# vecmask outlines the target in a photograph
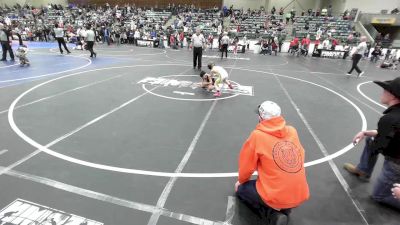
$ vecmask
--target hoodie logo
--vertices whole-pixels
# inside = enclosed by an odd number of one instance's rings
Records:
[[[293,143],[288,141],[283,141],[275,144],[273,148],[272,154],[275,164],[282,170],[289,173],[295,173],[299,172],[302,168],[303,164],[301,152],[299,148]]]

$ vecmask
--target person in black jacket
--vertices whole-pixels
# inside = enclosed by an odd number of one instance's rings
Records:
[[[0,23],[0,41],[2,48],[2,57],[0,60],[1,61],[6,61],[6,57],[7,53],[8,50],[11,60],[12,61],[14,61],[14,56],[13,51],[11,45],[10,45],[12,40],[11,37],[10,31],[6,29],[4,25]]]
[[[399,201],[393,197],[391,189],[395,183],[400,183],[400,77],[398,77],[393,80],[385,81],[373,81],[384,89],[380,99],[381,103],[386,105],[389,107],[382,113],[384,114],[379,120],[377,130],[368,130],[359,132],[353,139],[353,143],[356,144],[366,137],[366,144],[362,153],[359,164],[355,166],[349,163],[345,163],[344,167],[349,173],[355,175],[365,181],[369,181],[370,177],[372,173],[378,158],[378,154],[382,154],[385,158],[382,170],[376,181],[371,198],[377,202],[386,204],[400,210],[400,201]]]
[[[382,54],[382,50],[381,50],[380,46],[376,46],[374,50],[373,50],[371,54],[371,58],[370,61],[376,63],[379,58]]]

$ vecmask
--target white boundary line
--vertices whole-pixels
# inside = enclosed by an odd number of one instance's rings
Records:
[[[136,202],[120,198],[78,187],[43,177],[12,170],[7,170],[6,174],[10,176],[34,182],[38,183],[54,188],[75,194],[89,198],[116,205],[132,209],[146,212],[150,213],[159,212],[164,216],[172,218],[178,220],[200,225],[224,225],[224,223],[219,221],[215,221],[174,212],[172,212],[164,208],[160,208],[152,205],[141,203]],[[4,170],[4,167],[0,167],[0,171]]]
[[[15,66],[20,65],[19,63],[16,63],[12,65],[4,66],[0,67],[0,69],[7,68]]]
[[[366,218],[365,211],[360,204],[355,198],[352,193],[352,191],[343,176],[340,172],[337,166],[331,158],[328,162],[339,182],[357,210],[365,224],[369,224]],[[289,100],[306,127],[309,132],[318,146],[321,152],[323,153],[324,157],[328,157],[329,153],[326,148],[322,143],[305,117],[302,113],[300,109],[292,98],[287,90],[283,85],[277,76],[275,76],[275,77],[279,84],[281,88]]]
[[[368,83],[372,83],[374,81],[368,81],[361,83],[357,85],[357,91],[365,98],[376,105],[384,109],[388,108],[387,107],[377,102],[370,98],[361,91],[361,86]]]
[[[0,155],[1,155],[5,153],[9,151],[6,149],[5,149],[0,151]]]
[[[83,129],[95,123],[113,113],[144,96],[148,94],[147,92],[146,92],[122,104],[118,107],[98,117],[79,127],[70,132],[63,135],[49,143],[45,146],[42,146],[43,149],[38,149],[25,157],[22,159],[14,163],[0,171],[0,175],[1,175],[19,165],[33,157],[38,154],[44,149],[48,149],[50,147],[67,138],[73,135]],[[10,112],[9,110],[9,114],[10,116]],[[154,89],[157,88],[156,86]]]
[[[128,49],[124,51],[122,50],[117,50],[115,51],[111,49],[101,48],[96,48],[96,51],[105,52],[125,52],[123,53],[129,52],[133,52],[134,49]]]
[[[47,74],[36,76],[29,77],[16,79],[6,80],[1,80],[0,83],[6,83],[18,81],[23,80],[27,80],[34,79],[42,77],[46,77],[48,76],[60,74],[68,72],[73,72],[71,71],[79,70],[88,66],[93,63],[92,62],[90,59],[84,57],[74,56],[70,56],[72,55],[66,57],[73,57],[80,58],[84,59],[88,61],[88,63],[80,67],[68,70],[57,72]]]
[[[163,52],[151,53],[147,53],[135,54],[135,51],[109,51],[98,48],[94,49],[94,50],[102,52],[110,52],[108,53],[115,52],[129,52],[133,54],[123,54],[125,55],[119,54],[120,55],[116,54],[117,55],[111,54],[102,54],[98,56],[112,57],[117,56],[123,56],[121,57],[128,56],[132,57],[141,56],[149,56],[165,54],[166,52],[166,50],[161,51]],[[52,48],[50,48],[49,51],[53,53],[57,53],[56,49]],[[86,50],[85,50],[81,52],[86,52]],[[66,56],[70,56],[72,55],[68,55]],[[81,51],[80,49],[79,51]]]
[[[102,80],[94,82],[81,86],[71,89],[49,96],[32,101],[21,105],[16,106],[15,109],[17,109],[25,107],[36,103],[50,99],[56,97],[69,93],[82,89],[88,87],[95,85],[111,80],[124,76],[126,73],[124,74],[115,76]],[[8,112],[8,108],[7,110],[0,111],[0,115],[4,113]]]
[[[256,67],[260,67],[265,66],[265,67],[278,66],[283,66],[288,64],[289,62],[286,60],[282,60],[285,61],[285,62],[281,64],[266,64],[268,65],[262,64],[250,65],[247,67],[235,67],[235,69],[244,68]],[[167,54],[169,53],[166,53],[165,56],[170,59],[176,62],[193,63],[192,61],[181,59],[175,59],[172,57]],[[227,68],[232,66],[234,65],[222,65]],[[234,58],[227,58],[230,59],[236,59]],[[245,60],[247,61],[251,61],[251,57],[250,60]],[[206,55],[208,56],[213,56],[211,55]],[[279,57],[282,58],[284,57]],[[219,58],[214,58],[217,59]],[[225,62],[227,61],[222,61]],[[205,58],[207,58],[206,56]],[[211,57],[207,57],[209,58]],[[217,60],[216,62],[218,62]]]
[[[307,83],[312,84],[319,87],[324,89],[340,97],[354,107],[359,114],[361,118],[362,124],[361,130],[365,130],[367,127],[367,122],[364,114],[358,106],[350,100],[344,96],[337,92],[329,88],[309,81],[303,80],[299,78],[291,77],[270,72],[252,70],[250,69],[241,69],[243,70],[253,72],[259,72],[267,74],[271,74],[277,76],[288,78]],[[331,160],[345,153],[350,150],[354,147],[353,143],[350,143],[342,149],[326,157],[309,162],[305,163],[305,167],[311,166],[314,165]]]
[[[10,106],[8,114],[8,120],[11,127],[15,133],[28,143],[44,152],[48,154],[70,162],[94,168],[118,172],[127,173],[166,177],[190,177],[194,178],[219,177],[236,177],[238,172],[220,173],[175,173],[132,169],[124,168],[93,163],[68,156],[62,154],[54,151],[38,143],[22,132],[15,123],[13,112],[16,105],[25,95],[37,88],[57,80],[76,75],[89,72],[113,69],[128,68],[140,67],[157,66],[186,66],[188,65],[176,64],[155,64],[151,65],[141,65],[125,66],[96,69],[85,71],[62,76],[44,82],[33,87],[26,91],[16,98]],[[319,87],[339,96],[355,108],[361,118],[362,123],[361,130],[365,130],[367,126],[367,122],[365,116],[358,106],[344,96],[324,86],[308,81],[292,77],[269,72],[246,69],[238,69],[240,70],[259,73],[269,74],[292,79],[313,85]],[[306,162],[304,166],[307,167],[325,162],[335,158],[345,153],[354,147],[352,142],[340,150],[328,156],[310,162]],[[229,69],[233,67],[225,67]]]
[[[334,84],[330,81],[317,75],[316,77],[319,79],[324,81],[325,82],[330,84],[342,92],[346,94],[354,99],[368,108],[373,111],[380,115],[382,115],[382,113],[374,108],[368,104],[362,101],[361,100],[350,93],[348,91],[344,90],[336,85]],[[308,70],[311,71],[306,65],[302,65]],[[340,76],[347,76],[345,75],[337,75]],[[315,72],[311,72],[309,73],[313,73]],[[314,74],[319,74],[317,73],[316,73]],[[324,72],[323,74],[325,74]]]
[[[208,111],[200,125],[200,126],[192,140],[192,141],[181,161],[177,167],[174,173],[181,173],[186,165],[196,146],[199,139],[202,134],[205,127],[218,101],[214,101]],[[171,177],[166,185],[163,190],[157,202],[157,207],[163,208],[171,191],[172,191],[172,187],[173,187],[178,178],[179,177]],[[156,225],[158,221],[160,216],[160,212],[155,212],[157,213],[152,213],[152,214],[149,220],[148,225]],[[232,67],[229,73],[229,76],[232,72]]]
[[[193,152],[198,141],[216,105],[217,101],[214,101],[208,111],[194,137],[190,145],[181,161],[177,167],[174,173],[181,173],[189,160],[190,157]],[[164,207],[167,199],[178,177],[171,177],[166,185],[163,190],[157,202],[157,207],[162,208]],[[159,219],[160,215],[160,213],[155,212],[157,213],[153,213],[148,222],[148,225],[156,225]]]

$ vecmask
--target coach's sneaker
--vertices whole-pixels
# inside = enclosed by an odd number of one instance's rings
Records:
[[[218,91],[213,95],[216,97],[220,97],[221,96],[221,92],[219,91]]]
[[[358,74],[358,78],[362,76],[364,73],[364,71],[362,71],[362,72]]]
[[[370,177],[371,176],[365,173],[366,172],[361,171],[355,166],[349,163],[345,163],[344,165],[344,169],[348,171],[351,174],[356,176],[360,179],[366,182],[369,182]]]
[[[268,225],[287,225],[288,223],[288,217],[287,215],[280,212],[276,212],[272,214],[271,217],[270,221],[269,221]]]

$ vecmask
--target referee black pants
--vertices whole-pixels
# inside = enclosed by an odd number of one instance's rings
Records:
[[[222,45],[221,54],[221,58],[222,60],[223,56],[225,52],[225,56],[227,59],[228,48],[228,44],[224,44]]]
[[[7,41],[1,41],[2,51],[2,59],[0,60],[6,60],[6,56],[7,52],[8,51],[12,61],[13,59],[14,61],[14,56],[12,48],[9,42]]]
[[[193,67],[195,68],[197,65],[199,69],[202,67],[202,47],[194,47],[193,52]]]
[[[359,75],[362,71],[359,69],[358,65],[357,65],[362,57],[362,55],[360,54],[354,54],[353,57],[352,61],[353,60],[352,66],[349,72],[347,73],[351,74],[354,69],[356,70]]]
[[[97,54],[93,51],[94,41],[87,41],[87,50],[90,51],[91,55],[89,56],[92,57]]]
[[[63,37],[58,37],[57,39],[56,37],[59,46],[60,52],[60,53],[64,53],[63,52],[61,45],[63,45],[63,46],[68,53],[70,53],[70,52],[66,45],[65,41]]]

